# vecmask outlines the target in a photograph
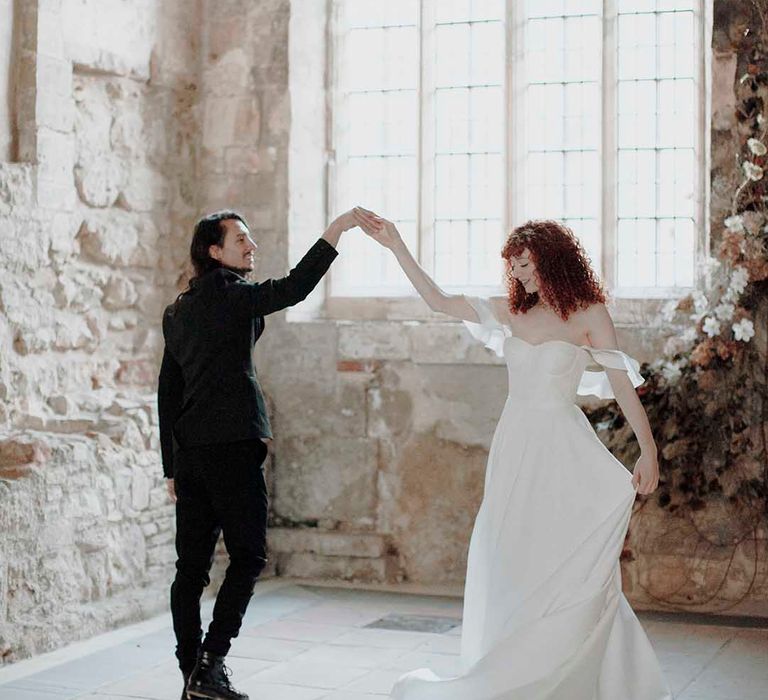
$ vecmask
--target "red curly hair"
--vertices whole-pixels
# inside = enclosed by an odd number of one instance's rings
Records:
[[[505,261],[505,272],[509,309],[512,314],[525,313],[535,305],[540,297],[548,304],[565,320],[575,311],[595,303],[605,303],[606,295],[600,282],[592,269],[586,251],[570,229],[562,223],[552,220],[531,220],[515,228],[508,237],[501,254]],[[540,291],[530,294],[526,292],[522,283],[513,276],[511,269],[511,258],[520,256],[524,249],[528,250],[535,267]]]

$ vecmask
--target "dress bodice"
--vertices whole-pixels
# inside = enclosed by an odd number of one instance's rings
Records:
[[[532,344],[514,335],[510,327],[497,321],[488,299],[466,296],[467,300],[477,312],[480,323],[464,322],[470,333],[498,355],[505,358],[509,377],[509,397],[526,401],[531,405],[573,404],[578,395],[592,395],[602,399],[615,398],[605,369],[625,370],[634,387],[640,386],[644,380],[639,371],[639,363],[621,351],[614,349],[600,349],[585,345],[578,345],[562,340],[553,340]]]

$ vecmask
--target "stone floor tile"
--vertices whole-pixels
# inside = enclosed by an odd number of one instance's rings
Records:
[[[443,654],[460,654],[461,642],[460,636],[452,635],[447,633],[442,635],[430,635],[430,638],[418,645],[417,650],[420,651]]]
[[[435,672],[439,677],[450,677],[458,674],[460,667],[460,660],[458,654],[438,654],[416,650],[407,652],[391,662],[382,664],[380,668],[387,669],[398,670],[402,672],[410,671],[420,668],[428,668]]]
[[[372,669],[386,666],[395,662],[402,653],[401,649],[387,649],[379,647],[365,646],[355,646],[331,644],[325,644],[311,649],[294,658],[296,663],[323,663],[341,665],[345,665],[351,668]]]
[[[378,669],[369,672],[347,685],[343,686],[340,690],[366,693],[387,695],[390,691],[395,682],[403,673],[402,671],[390,669]]]
[[[247,635],[241,635],[233,641],[229,657],[238,657],[250,659],[258,659],[266,661],[284,661],[294,657],[312,648],[314,643]]]
[[[405,650],[413,649],[439,636],[428,633],[379,629],[364,628],[348,632],[334,639],[334,644],[353,646],[369,646],[387,648],[396,648]]]
[[[254,700],[319,700],[329,692],[325,689],[303,687],[295,685],[282,684],[276,683],[265,683],[254,680],[258,677],[254,676],[237,686],[238,690],[247,694]]]
[[[0,685],[0,700],[69,700],[80,694],[78,691],[68,690],[64,691],[65,694],[60,694],[39,689],[29,688],[15,684]]]
[[[275,621],[243,629],[241,634],[252,636],[311,642],[326,642],[341,636],[354,630],[350,627],[294,621],[275,620]]]
[[[387,608],[365,607],[359,607],[330,603],[304,608],[296,611],[281,619],[315,623],[357,627],[371,623],[387,614]]]
[[[330,694],[322,696],[321,700],[381,700],[388,697],[388,694],[377,694],[356,692],[340,691],[335,691]]]
[[[353,668],[343,663],[328,663],[301,661],[301,656],[290,661],[277,664],[272,667],[253,676],[254,681],[290,684],[305,687],[327,689],[336,689],[344,686],[367,673],[367,669],[361,668]]]

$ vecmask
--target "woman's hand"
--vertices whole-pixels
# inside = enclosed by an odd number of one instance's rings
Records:
[[[632,485],[637,488],[638,494],[643,495],[649,495],[658,488],[659,474],[658,462],[656,455],[645,452],[642,452],[635,465],[632,478]]]
[[[336,218],[328,227],[322,237],[329,243],[335,247],[337,246],[342,233],[354,227],[359,226],[370,235],[371,232],[380,229],[382,225],[381,219],[372,213],[360,207],[355,207]]]
[[[354,208],[342,214],[332,222],[331,227],[337,228],[343,232],[358,226],[373,230],[377,229],[381,227],[381,219],[371,212],[361,207],[354,207]]]
[[[403,242],[400,234],[394,223],[388,220],[379,218],[372,211],[370,214],[383,224],[378,228],[370,228],[361,226],[365,232],[367,234],[383,246],[389,249],[393,249]]]
[[[173,478],[169,478],[171,479],[166,479],[166,486],[167,492],[171,502],[175,503],[177,499],[175,488],[175,482]]]

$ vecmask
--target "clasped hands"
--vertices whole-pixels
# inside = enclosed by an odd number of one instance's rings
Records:
[[[390,249],[396,246],[401,240],[399,232],[393,223],[369,210],[358,206],[339,216],[331,225],[336,225],[342,230],[348,230],[358,225],[365,233],[385,247]]]

